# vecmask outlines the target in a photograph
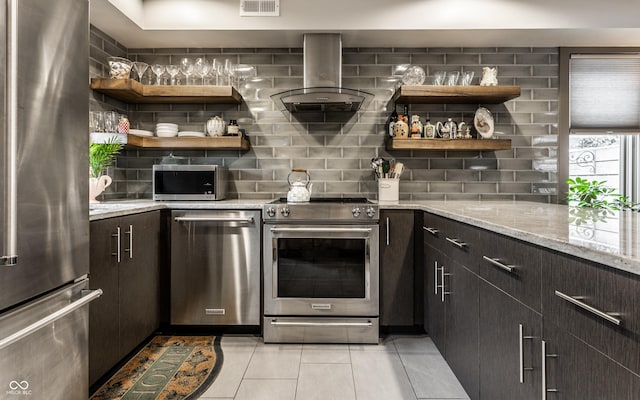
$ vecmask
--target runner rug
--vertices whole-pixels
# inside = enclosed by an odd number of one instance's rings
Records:
[[[213,382],[221,369],[223,358],[220,346],[220,337],[210,336],[156,336],[91,397],[91,400],[144,400],[197,399]]]

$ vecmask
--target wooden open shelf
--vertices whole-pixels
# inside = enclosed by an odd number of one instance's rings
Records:
[[[250,146],[249,141],[245,138],[238,136],[206,137],[173,137],[169,138],[147,137],[132,135],[128,135],[128,145],[141,148],[171,148],[208,149],[231,150],[248,150]]]
[[[446,150],[469,151],[487,151],[506,150],[511,149],[511,139],[412,139],[389,139],[386,146],[388,150]]]
[[[396,90],[392,99],[396,104],[416,104],[467,103],[490,104],[499,104],[520,96],[521,91],[519,86],[437,86],[431,85],[409,86],[404,85]]]
[[[189,85],[144,85],[137,81],[130,79],[119,79],[91,78],[91,89],[107,95],[113,98],[129,103],[217,103],[240,104],[242,101],[242,97],[232,86],[215,86],[203,85],[199,86]]]

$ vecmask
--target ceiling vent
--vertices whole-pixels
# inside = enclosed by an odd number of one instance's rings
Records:
[[[280,4],[280,0],[240,0],[240,16],[279,16]]]

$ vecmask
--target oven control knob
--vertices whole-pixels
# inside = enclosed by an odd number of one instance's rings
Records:
[[[288,207],[284,207],[280,209],[281,215],[284,217],[288,217],[290,214],[290,209]]]
[[[273,207],[269,207],[267,210],[267,215],[272,218],[275,217],[276,213],[276,209]]]
[[[365,212],[368,217],[373,218],[375,216],[376,212],[376,210],[372,207],[368,207]]]
[[[352,215],[355,217],[359,217],[361,213],[361,212],[360,208],[356,207],[355,206],[352,210]]]

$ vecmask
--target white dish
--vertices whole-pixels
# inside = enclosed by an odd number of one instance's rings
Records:
[[[487,139],[492,137],[494,132],[494,119],[490,111],[483,107],[479,107],[476,111],[474,118],[474,126],[479,134],[483,139]]]
[[[205,133],[204,132],[190,131],[180,131],[182,132],[178,132],[178,136],[181,137],[205,137]]]
[[[160,128],[165,128],[178,129],[178,125],[177,124],[169,123],[159,123],[155,125],[157,126],[155,127]]]
[[[145,130],[134,129],[130,129],[129,132],[129,134],[131,134],[139,136],[154,136],[153,132]]]
[[[176,137],[178,133],[176,132],[171,132],[157,131],[156,134],[159,137]]]

